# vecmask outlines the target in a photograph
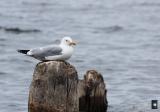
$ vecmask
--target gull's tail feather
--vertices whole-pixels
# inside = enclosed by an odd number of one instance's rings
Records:
[[[17,50],[17,52],[25,54],[27,54],[28,51],[31,51],[29,50]]]

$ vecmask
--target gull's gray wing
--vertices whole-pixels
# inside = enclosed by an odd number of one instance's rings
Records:
[[[31,49],[28,54],[34,57],[43,60],[41,59],[46,59],[44,58],[48,56],[61,55],[62,53],[62,48],[58,46],[49,46],[40,48]]]

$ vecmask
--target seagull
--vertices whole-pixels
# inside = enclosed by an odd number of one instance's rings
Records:
[[[76,42],[71,39],[73,38],[69,37],[63,37],[59,43],[58,41],[58,44],[55,44],[43,47],[30,49],[31,50],[21,50],[23,49],[16,50],[20,53],[26,54],[28,56],[32,57],[41,61],[47,61],[56,60],[60,60],[64,61],[69,59],[72,55],[74,50],[74,46],[76,45]],[[57,43],[57,41],[55,42]]]

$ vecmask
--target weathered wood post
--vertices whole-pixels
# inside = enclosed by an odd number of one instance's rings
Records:
[[[107,88],[106,90],[105,84],[103,78],[101,74],[94,70],[88,70],[86,74],[84,76],[84,80],[79,81],[78,88],[79,104],[79,111],[82,112],[107,112],[108,102],[106,97],[107,93]]]
[[[50,61],[46,62],[42,62],[38,63],[36,67],[33,75],[33,79],[30,87],[29,96],[28,108],[29,112],[77,112],[79,111],[78,98],[77,88],[78,84],[78,77],[77,72],[73,66],[66,62],[60,61]]]

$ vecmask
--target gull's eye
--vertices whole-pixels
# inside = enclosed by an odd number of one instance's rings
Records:
[[[68,42],[68,40],[65,41]]]

